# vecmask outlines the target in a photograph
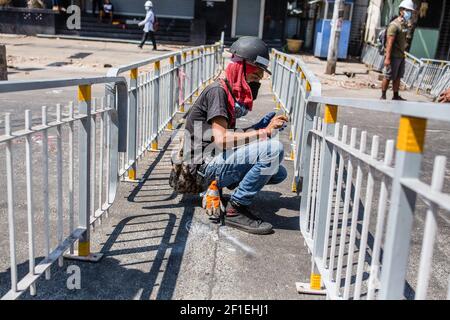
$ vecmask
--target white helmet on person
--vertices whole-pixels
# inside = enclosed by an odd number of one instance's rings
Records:
[[[403,8],[409,10],[415,11],[415,7],[413,1],[411,0],[404,0],[400,3],[399,8]]]
[[[153,7],[153,3],[150,1],[146,1],[145,4],[145,8],[152,8]]]

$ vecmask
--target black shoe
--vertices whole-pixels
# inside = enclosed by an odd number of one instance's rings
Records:
[[[138,48],[140,49],[144,48],[142,46],[138,45]]]
[[[380,100],[386,100],[386,96],[383,96],[383,94],[380,98]]]
[[[251,213],[247,206],[240,205],[230,200],[227,205],[226,210],[225,221],[225,225],[228,226],[233,227],[252,234],[269,234],[273,232],[273,226],[269,223],[265,222]]]
[[[399,95],[394,96],[396,95],[394,95],[392,99],[392,100],[403,101],[407,101],[407,100],[403,98]]]

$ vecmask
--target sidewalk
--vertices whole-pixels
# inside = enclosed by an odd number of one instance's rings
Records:
[[[138,177],[145,177],[142,184],[121,183],[116,203],[102,225],[96,227],[96,232],[92,234],[92,251],[102,251],[105,255],[99,264],[79,263],[65,260],[65,268],[60,269],[54,266],[52,281],[38,281],[38,299],[262,299],[315,299],[319,297],[299,295],[296,291],[295,281],[308,281],[310,270],[310,257],[299,231],[299,197],[291,192],[292,162],[284,162],[291,175],[282,185],[266,187],[259,195],[253,207],[257,213],[274,225],[275,233],[267,236],[250,235],[228,227],[220,227],[210,223],[200,206],[200,198],[196,196],[183,196],[174,194],[168,183],[171,147],[170,132],[166,132],[160,140],[161,153],[150,153],[138,164]],[[253,111],[246,120],[254,122],[273,109],[274,105],[269,86],[269,80],[265,80]],[[69,291],[66,287],[66,267],[75,263],[81,267],[81,290]],[[288,130],[284,130],[281,139],[285,145],[286,155],[289,151]],[[24,295],[25,300],[31,297]]]

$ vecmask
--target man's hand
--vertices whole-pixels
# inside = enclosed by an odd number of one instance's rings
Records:
[[[266,114],[260,121],[251,127],[256,130],[257,130],[266,128],[270,123],[273,118],[275,117],[276,113],[277,112],[271,112],[267,114]]]
[[[448,89],[441,94],[438,99],[439,100],[437,101],[441,103],[450,102],[450,88]]]
[[[387,56],[386,57],[384,61],[384,65],[386,66],[390,66],[391,64],[391,58]]]
[[[266,129],[271,135],[273,132],[273,130],[281,129],[281,128],[285,127],[286,122],[288,122],[288,117],[284,115],[280,115],[274,117],[269,124]]]

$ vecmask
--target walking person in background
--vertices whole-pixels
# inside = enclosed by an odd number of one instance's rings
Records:
[[[145,5],[146,15],[145,19],[138,24],[140,26],[144,26],[143,32],[144,31],[141,43],[138,47],[142,49],[145,43],[148,40],[149,36],[152,41],[153,46],[153,50],[157,50],[156,40],[155,39],[154,31],[155,16],[153,12],[153,5],[151,1],[146,1]]]
[[[399,16],[391,22],[387,28],[386,35],[386,45],[384,65],[383,74],[384,74],[384,78],[382,82],[382,94],[381,99],[385,100],[390,81],[393,80],[393,92],[394,92],[392,100],[406,101],[399,95],[400,83],[405,71],[405,52],[407,44],[406,33],[407,35],[407,23],[412,17],[412,15],[415,10],[413,0],[403,0],[399,6]]]

